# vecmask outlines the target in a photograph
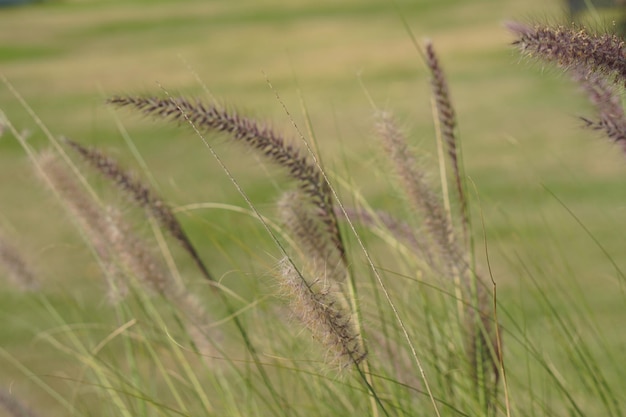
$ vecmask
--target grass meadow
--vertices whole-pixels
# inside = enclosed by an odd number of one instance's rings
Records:
[[[622,150],[593,131],[581,129],[580,117],[592,109],[573,81],[552,67],[521,58],[503,24],[504,20],[556,20],[563,15],[563,2],[534,0],[344,1],[90,1],[48,1],[31,6],[0,9],[0,110],[17,132],[5,127],[0,138],[0,241],[10,242],[23,257],[38,287],[25,292],[0,265],[0,406],[0,416],[121,416],[412,415],[619,416],[626,414],[623,322],[626,316],[624,233],[626,229],[626,163]],[[422,234],[425,225],[405,197],[377,137],[375,109],[393,112],[434,189],[441,190],[437,135],[428,71],[406,27],[423,47],[426,37],[432,41],[445,73],[458,120],[473,246],[468,256],[492,293],[494,280],[503,351],[495,393],[477,389],[463,362],[462,307],[453,279],[439,276],[409,254],[396,234],[339,221],[351,277],[340,292],[348,295],[336,303],[351,311],[369,354],[363,365],[340,367],[312,329],[310,334],[276,276],[284,273],[283,253],[266,226],[283,242],[291,242],[278,216],[282,194],[296,187],[283,170],[222,134],[202,133],[210,147],[184,121],[168,122],[104,103],[113,95],[183,96],[221,104],[267,124],[302,147],[304,137],[315,151],[342,204],[386,211]],[[167,291],[146,290],[133,270],[125,299],[110,302],[102,254],[73,215],[43,183],[25,149],[43,152],[58,144],[66,151],[98,200],[113,204],[180,287],[184,281],[185,296],[167,297]],[[63,137],[103,151],[143,178],[170,205],[215,281],[209,284],[187,253],[150,217],[57,141]],[[31,409],[20,414],[6,405],[15,399]]]

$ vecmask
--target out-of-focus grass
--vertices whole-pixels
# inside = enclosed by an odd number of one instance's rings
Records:
[[[434,134],[426,72],[391,1],[313,1],[290,4],[271,0],[227,2],[186,1],[50,2],[0,12],[0,72],[12,83],[54,135],[62,134],[106,149],[124,161],[133,162],[116,125],[118,121],[128,131],[166,197],[177,205],[200,202],[244,203],[211,156],[189,129],[143,119],[125,111],[113,112],[102,103],[107,96],[117,93],[177,93],[216,98],[261,118],[297,138],[289,116],[307,136],[303,100],[326,166],[352,178],[373,205],[393,211],[397,194],[389,186],[389,179],[372,175],[373,167],[388,173],[372,134],[370,95],[377,106],[395,110],[426,157],[434,160]],[[586,111],[585,100],[568,81],[552,70],[519,61],[501,24],[502,20],[559,14],[561,3],[539,1],[456,1],[398,2],[403,17],[417,37],[432,37],[446,70],[459,117],[466,170],[481,199],[472,198],[477,244],[483,245],[479,211],[484,215],[485,229],[500,298],[529,309],[512,308],[512,315],[527,322],[529,335],[545,332],[542,307],[534,308],[529,269],[546,281],[546,290],[580,287],[603,330],[623,321],[623,297],[618,296],[615,271],[605,255],[545,189],[552,190],[577,215],[621,267],[626,268],[622,258],[626,192],[621,181],[626,167],[618,149],[595,139],[593,133],[579,130],[575,116]],[[15,140],[7,132],[0,140],[0,223],[30,254],[48,292],[73,294],[87,305],[104,303],[98,284],[83,279],[97,267],[55,202],[35,181],[32,168]],[[223,210],[194,211],[181,219],[207,262],[229,284],[244,288],[251,282],[229,283],[229,272],[236,266],[254,276],[274,261],[271,243],[259,225]],[[279,190],[289,186],[271,167],[265,167],[248,151],[219,139],[212,143],[262,212],[271,216]],[[27,362],[38,346],[23,348],[24,327],[19,323],[37,321],[19,304],[0,301],[0,313],[10,326],[0,334],[2,346]],[[0,88],[0,108],[18,128],[31,130],[30,143],[44,145],[45,137],[3,84]],[[609,345],[624,344],[624,336],[615,331],[607,335]],[[98,309],[86,309],[84,321],[97,320]],[[575,311],[578,306],[563,302],[563,311]],[[291,115],[285,114],[277,92]]]
[[[102,99],[113,93],[162,93],[159,85],[171,92],[207,96],[206,88],[219,99],[271,121],[292,136],[298,136],[274,95],[278,92],[299,127],[306,133],[299,98],[304,98],[324,159],[330,166],[347,159],[351,176],[359,179],[363,165],[377,160],[377,148],[371,139],[371,110],[359,78],[378,106],[396,110],[419,145],[427,154],[433,151],[433,131],[425,72],[393,6],[374,1],[337,5],[326,1],[287,7],[277,2],[227,4],[215,2],[101,3],[55,3],[3,11],[0,40],[5,46],[0,52],[2,71],[55,134],[64,134],[85,142],[100,145],[126,158],[114,118],[118,118],[130,133],[167,194],[177,203],[204,201],[232,201],[238,197],[197,139],[187,131],[105,108]],[[584,100],[566,81],[539,67],[519,62],[500,23],[503,19],[557,13],[559,5],[507,2],[484,2],[426,2],[422,4],[400,4],[404,17],[418,37],[429,36],[434,40],[448,73],[460,121],[468,174],[475,180],[486,204],[488,227],[500,220],[490,211],[498,204],[512,217],[541,212],[547,199],[539,184],[576,190],[568,204],[610,207],[623,195],[616,180],[622,168],[619,152],[593,139],[593,133],[578,131],[574,115],[584,110]],[[238,176],[253,194],[268,195],[273,186],[268,178],[258,181],[256,163],[236,163],[245,150],[218,142],[218,150],[224,153]],[[3,187],[3,212],[18,227],[25,206],[33,206],[29,196],[43,197],[29,186]],[[16,142],[6,138],[2,141],[2,169],[22,178],[30,173]],[[31,140],[37,144],[43,137],[4,87],[0,92],[3,109],[17,126],[35,131]],[[367,195],[384,201],[388,182],[368,182]],[[598,192],[598,187],[610,187],[610,182],[619,188]],[[602,227],[607,233],[612,227],[609,221]],[[267,87],[266,74],[276,91]],[[272,195],[260,202],[272,204]]]

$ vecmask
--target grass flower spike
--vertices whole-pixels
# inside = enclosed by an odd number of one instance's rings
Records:
[[[279,266],[279,280],[288,298],[291,309],[298,320],[307,327],[315,339],[328,350],[328,363],[338,364],[340,368],[359,363],[364,360],[367,354],[362,344],[360,336],[356,331],[349,311],[335,294],[338,290],[333,281],[322,276],[317,278],[311,283],[307,283],[299,272],[288,259],[283,259]]]
[[[467,234],[468,221],[467,204],[461,173],[459,156],[458,141],[456,132],[457,124],[456,115],[450,94],[446,78],[434,48],[432,42],[428,41],[425,46],[426,56],[426,62],[431,74],[431,89],[435,101],[439,123],[441,127],[441,135],[446,148],[454,176],[456,189],[459,200],[460,206],[461,219],[465,234]]]
[[[571,73],[572,77],[582,88],[587,95],[591,104],[595,107],[597,118],[593,118],[581,117],[585,127],[602,132],[613,142],[621,144],[623,150],[626,152],[626,118],[620,96],[618,94],[617,87],[600,74],[592,74],[586,75],[580,71],[574,70]]]
[[[318,208],[318,215],[343,260],[345,261],[345,250],[335,214],[333,210],[333,203],[330,187],[320,169],[303,155],[300,150],[285,141],[279,134],[249,118],[213,105],[206,105],[200,102],[195,102],[182,98],[171,98],[113,97],[107,101],[114,105],[120,106],[133,107],[147,114],[161,117],[165,119],[191,122],[200,130],[228,133],[235,140],[257,150],[271,161],[286,169],[291,177],[297,180],[301,189]]]
[[[7,238],[0,234],[0,270],[5,270],[12,282],[21,289],[30,291],[38,289],[39,284],[34,273],[18,248],[11,244]]]
[[[539,25],[529,26],[513,21],[507,24],[508,29],[518,37],[513,44],[517,46],[524,55],[554,63],[563,68],[567,69],[580,67],[586,75],[593,73],[616,77],[623,86],[626,79],[626,54],[624,41],[615,34],[592,34],[587,29],[574,27]]]
[[[141,181],[126,171],[112,158],[97,150],[86,147],[72,140],[65,138],[65,142],[75,151],[91,166],[126,194],[138,205],[143,208],[154,217],[171,236],[178,241],[181,246],[192,258],[202,273],[211,282],[213,278],[177,219],[167,204],[157,194]]]
[[[338,252],[319,223],[319,218],[314,214],[314,209],[302,195],[300,191],[292,191],[284,193],[278,204],[280,218],[292,237],[296,240],[303,258],[309,261],[316,272],[321,273],[338,282],[343,281],[347,272]]]

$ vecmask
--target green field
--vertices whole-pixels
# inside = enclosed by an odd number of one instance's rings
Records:
[[[184,209],[195,203],[222,203],[248,209],[245,201],[207,148],[188,126],[167,123],[104,105],[106,98],[118,94],[182,95],[217,101],[268,123],[296,141],[302,135],[313,140],[339,194],[349,202],[358,191],[371,205],[412,220],[412,213],[404,204],[374,134],[373,106],[394,112],[423,160],[433,167],[433,179],[437,185],[437,156],[428,73],[403,24],[403,18],[419,42],[431,38],[444,65],[459,120],[465,170],[468,179],[478,268],[486,274],[488,250],[505,337],[504,358],[510,377],[510,396],[518,415],[577,415],[544,371],[549,368],[586,415],[609,415],[586,381],[603,379],[615,392],[615,401],[626,402],[623,356],[626,334],[622,329],[626,312],[624,243],[626,190],[623,186],[626,163],[620,149],[594,132],[582,130],[577,116],[592,112],[578,88],[557,70],[520,58],[502,24],[505,20],[558,19],[563,14],[561,1],[429,0],[392,2],[383,0],[315,1],[75,1],[47,1],[33,6],[0,9],[0,77],[0,109],[17,130],[27,132],[28,142],[37,151],[51,147],[40,122],[56,137],[63,136],[104,150],[137,171],[142,170],[128,147],[130,141],[146,163],[149,179],[180,213],[180,219],[211,271],[248,306],[245,317],[252,323],[273,310],[276,289],[270,274],[281,254],[258,221],[224,208]],[[3,278],[0,300],[0,388],[10,389],[43,416],[68,416],[68,408],[47,391],[42,384],[76,406],[106,401],[97,382],[87,385],[85,360],[69,348],[73,335],[97,345],[119,325],[119,311],[107,304],[97,261],[54,196],[38,181],[33,165],[12,133],[6,129],[0,139],[0,233],[23,251],[42,285],[38,293],[22,293]],[[217,135],[206,137],[261,214],[275,220],[276,200],[294,184],[254,153]],[[213,296],[183,251],[171,245],[175,263],[190,288],[206,301]],[[406,275],[411,265],[395,265],[378,240],[368,236],[375,262]],[[90,175],[93,185],[132,215],[132,205],[111,191],[102,180]],[[584,345],[597,368],[588,371],[576,360],[576,342]],[[114,346],[102,353],[124,373],[123,348]],[[130,409],[140,415],[196,415],[193,410],[148,412]],[[529,342],[541,353],[545,369],[536,369],[537,358],[527,352]],[[75,411],[76,415],[116,415],[107,405],[106,413]],[[368,270],[361,256],[354,255],[355,269]],[[426,399],[418,415],[432,415]],[[138,229],[149,236],[153,230],[144,221]],[[32,108],[37,121],[21,103],[16,93]],[[159,392],[151,380],[145,392]],[[561,317],[570,333],[564,337]]]

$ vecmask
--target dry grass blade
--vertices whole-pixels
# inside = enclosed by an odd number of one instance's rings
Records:
[[[520,48],[523,54],[557,64],[561,67],[566,69],[578,67],[584,69],[585,75],[596,73],[614,77],[619,84],[623,85],[626,80],[626,64],[624,42],[621,38],[613,34],[602,34],[596,35],[583,28],[559,26],[536,25],[532,27],[516,22],[509,22],[506,27],[519,37],[512,43]]]
[[[65,142],[82,157],[85,161],[102,175],[113,183],[121,190],[130,196],[131,200],[151,214],[173,238],[178,241],[181,246],[192,258],[202,273],[211,282],[213,278],[177,219],[167,204],[157,194],[141,181],[125,170],[112,158],[97,150],[89,148],[69,139],[65,138]]]
[[[459,199],[463,230],[467,235],[468,220],[467,203],[460,171],[458,148],[456,133],[457,122],[454,107],[452,103],[446,78],[435,51],[432,43],[428,41],[425,46],[426,56],[426,62],[431,74],[431,83],[432,93],[435,99],[438,117],[440,124],[442,137],[446,147],[454,175],[457,194]]]
[[[200,102],[192,102],[184,98],[174,98],[113,97],[107,102],[119,106],[128,106],[133,107],[147,114],[170,120],[185,121],[192,123],[199,129],[211,131],[228,133],[232,138],[258,151],[273,162],[285,168],[293,178],[297,180],[302,191],[311,198],[312,202],[319,208],[318,215],[325,226],[344,263],[346,255],[337,220],[333,208],[333,201],[330,187],[319,168],[308,160],[297,148],[287,142],[275,132],[251,119],[241,116],[235,112],[231,112],[213,105],[206,105]]]

